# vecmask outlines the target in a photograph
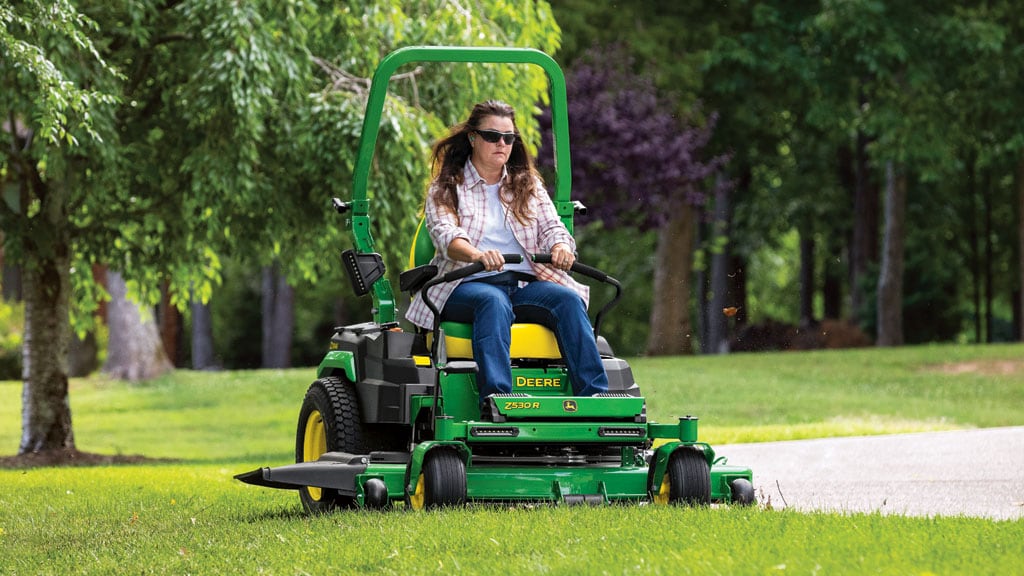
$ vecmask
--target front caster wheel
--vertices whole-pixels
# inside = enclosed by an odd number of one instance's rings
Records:
[[[366,508],[381,510],[387,508],[390,503],[386,485],[384,481],[378,478],[371,478],[365,482],[363,487],[364,493],[364,504]]]
[[[426,453],[422,469],[412,492],[408,495],[407,502],[413,510],[431,509],[441,507],[465,505],[467,492],[465,465],[457,453],[449,449],[438,448]]]
[[[744,478],[738,478],[729,483],[731,494],[731,498],[733,503],[745,506],[754,504],[756,500],[754,487],[750,481]]]
[[[660,491],[652,498],[656,504],[675,504],[706,505],[710,504],[711,498],[710,468],[703,453],[691,448],[680,448],[671,454],[665,474],[662,481]]]

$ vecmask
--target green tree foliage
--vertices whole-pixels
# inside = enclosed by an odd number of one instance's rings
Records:
[[[15,6],[5,1],[0,6],[3,32],[0,36],[0,111],[6,142],[0,149],[0,181],[13,180],[15,190],[13,206],[5,199],[0,204],[0,227],[4,232],[5,255],[22,264],[25,307],[25,334],[22,342],[24,387],[23,430],[19,453],[75,449],[68,398],[67,360],[70,331],[68,322],[71,291],[70,269],[75,266],[85,274],[92,272],[75,253],[73,215],[89,198],[89,190],[99,182],[109,183],[111,155],[101,139],[112,133],[113,112],[119,76],[99,53],[99,48],[90,35],[98,26],[68,2],[24,2]]]
[[[567,75],[574,195],[588,205],[588,213],[579,219],[584,224],[600,220],[604,228],[631,227],[635,233],[653,228],[660,230],[654,266],[655,281],[650,325],[652,333],[647,352],[663,354],[689,353],[692,349],[691,326],[689,313],[689,274],[696,217],[694,207],[705,203],[705,185],[729,159],[724,156],[709,158],[703,151],[714,129],[714,115],[705,126],[697,126],[673,113],[676,107],[657,92],[650,78],[635,73],[632,60],[620,47],[605,47],[589,51],[575,61]],[[550,114],[546,112],[541,119],[543,128],[550,131]],[[542,154],[538,165],[550,165],[549,154]],[[546,133],[546,148],[550,148],[550,135]]]
[[[12,3],[5,0],[0,6],[0,49],[5,61],[5,94],[3,110],[11,113],[5,120],[26,118],[14,113],[27,114],[38,128],[36,136],[54,145],[79,143],[78,138],[83,132],[96,140],[102,140],[96,129],[93,116],[97,105],[116,103],[116,97],[109,92],[110,83],[117,75],[100,54],[90,35],[99,28],[95,22],[76,10],[69,0],[34,0]],[[86,86],[80,86],[79,71],[66,68],[67,59],[81,57],[87,72],[95,73]],[[56,54],[33,42],[33,38],[45,38],[60,46]],[[7,131],[14,132],[9,125]]]
[[[993,203],[993,195],[999,195],[998,173],[1011,174],[1020,148],[1021,123],[1012,115],[1003,122],[1001,114],[1015,99],[1019,106],[1019,78],[1014,53],[1020,49],[1021,35],[1013,33],[1014,11],[1006,4],[985,5],[934,3],[913,7],[869,2],[827,3],[810,28],[815,45],[828,47],[820,69],[823,77],[833,79],[823,101],[872,140],[867,149],[877,175],[888,161],[903,169],[912,185],[907,194],[910,213],[919,206],[932,211],[945,204],[968,205],[959,212],[960,220],[943,231],[952,238],[965,238],[964,242],[947,242],[953,259],[966,252],[964,276],[973,276],[973,284],[985,283],[991,310],[993,277],[980,271],[997,265],[999,247],[992,244],[996,238],[1015,235],[1014,226],[999,229],[991,213],[1001,202]],[[949,332],[936,315],[912,314],[911,303],[920,303],[928,290],[906,287],[904,307],[885,314],[933,322],[932,333]],[[907,227],[908,245],[921,245],[930,230]],[[930,269],[940,265],[941,253],[932,253]],[[921,264],[930,258],[915,254],[907,257]],[[927,192],[930,186],[937,186],[938,198]],[[942,218],[933,218],[929,226],[941,226]],[[842,85],[854,87],[843,95]],[[957,234],[958,229],[970,231],[965,235]],[[1004,293],[1007,297],[1016,281]]]
[[[642,2],[620,2],[614,10],[578,0],[558,0],[552,3],[565,32],[565,58],[572,59],[593,45],[618,39],[628,45],[642,67],[653,69],[659,86],[677,88],[680,109],[687,110],[698,100],[721,115],[710,148],[733,155],[728,169],[737,186],[728,248],[742,260],[776,249],[796,228],[802,240],[815,238],[817,286],[825,272],[848,283],[857,254],[850,237],[856,223],[869,243],[865,256],[877,266],[877,244],[881,243],[880,198],[862,210],[853,208],[855,187],[870,199],[884,188],[886,163],[907,183],[906,266],[902,310],[909,342],[952,337],[950,309],[980,317],[1012,309],[1010,295],[1020,289],[1018,184],[1013,179],[1024,148],[1024,121],[1019,111],[1024,87],[1019,59],[1024,41],[1024,18],[1013,2],[928,2],[911,5],[872,1],[684,3],[668,7]],[[858,283],[873,297],[878,274],[866,268]],[[755,283],[763,272],[749,265],[740,275]],[[955,289],[955,307],[935,293],[939,289]],[[752,319],[764,319],[765,309],[747,308]],[[705,236],[717,248],[722,241]],[[926,249],[940,241],[942,250]],[[788,293],[778,299],[796,301]],[[767,297],[764,288],[750,288]]]
[[[53,374],[27,377],[27,391],[67,377],[60,368],[66,351],[66,308],[73,303],[84,326],[102,295],[92,279],[91,264],[100,261],[122,272],[132,293],[153,304],[165,282],[181,308],[193,297],[207,300],[219,280],[221,255],[230,253],[253,263],[282,262],[291,277],[314,279],[337,267],[334,255],[346,244],[343,220],[328,210],[331,196],[347,196],[370,73],[388,51],[410,44],[518,45],[556,51],[560,33],[545,2],[376,1],[340,3],[310,0],[65,1],[0,3],[3,33],[0,37],[0,107],[14,145],[0,147],[3,174],[20,185],[22,205],[0,210],[8,250],[31,271],[48,250],[55,254],[36,286],[70,284],[75,292],[56,293],[35,308],[57,322],[44,329],[28,311],[27,329],[41,339],[57,341],[51,356],[31,364],[55,366]],[[386,107],[371,180],[375,235],[390,262],[401,263],[429,175],[425,157],[430,141],[467,112],[473,102],[492,97],[505,99],[529,116],[548,88],[542,72],[497,66],[431,65],[408,70],[394,81]],[[58,445],[46,439],[30,443],[31,450],[73,445],[68,411]],[[41,406],[66,403],[66,383],[45,396]],[[537,127],[524,121],[523,134],[534,146],[539,139]],[[29,436],[50,437],[43,425]]]

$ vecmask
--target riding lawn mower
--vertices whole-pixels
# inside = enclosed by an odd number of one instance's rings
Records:
[[[539,65],[549,76],[557,174],[552,200],[568,230],[581,204],[571,201],[565,76],[551,57],[537,50],[517,48],[409,47],[392,52],[381,61],[373,77],[364,120],[351,201],[334,200],[334,209],[349,216],[355,246],[341,255],[356,294],[373,296],[373,321],[336,328],[299,412],[295,464],[255,470],[235,476],[243,482],[266,487],[297,490],[306,511],[325,512],[340,507],[386,508],[397,502],[418,509],[463,505],[472,502],[596,504],[624,502],[703,505],[715,502],[750,504],[755,501],[751,469],[727,464],[708,444],[698,440],[698,419],[688,415],[668,424],[648,421],[645,400],[627,362],[615,355],[600,331],[601,320],[622,295],[621,283],[606,273],[577,261],[570,271],[613,286],[615,295],[595,316],[594,330],[610,390],[593,397],[573,397],[568,371],[553,331],[542,324],[514,323],[510,353],[514,386],[512,393],[489,396],[481,406],[475,380],[471,324],[435,321],[433,331],[405,331],[396,322],[396,303],[381,255],[373,251],[367,182],[389,80],[399,66],[413,62],[505,63]],[[473,264],[439,276],[429,262],[435,250],[421,222],[411,246],[408,269],[399,278],[400,289],[424,300],[438,318],[439,313],[427,295],[427,288],[443,282],[451,282],[482,270],[482,264]],[[550,262],[550,254],[533,254],[535,262]],[[509,263],[521,256],[504,255]]]

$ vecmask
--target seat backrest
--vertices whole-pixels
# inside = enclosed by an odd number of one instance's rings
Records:
[[[430,260],[434,257],[436,250],[425,225],[425,218],[421,218],[417,227],[410,249],[408,269],[412,269],[418,266],[429,264]]]

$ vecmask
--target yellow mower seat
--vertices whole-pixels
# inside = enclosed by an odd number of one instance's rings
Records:
[[[526,323],[514,323],[511,328],[510,358],[550,359],[554,360],[562,358],[554,333],[548,328],[540,324]],[[446,321],[441,323],[441,327],[445,334],[445,343],[448,358],[472,359],[472,324]],[[421,219],[415,233],[409,255],[409,269],[428,264],[435,254],[436,250],[425,228],[425,220]]]
[[[510,358],[548,359],[555,360],[562,358],[554,333],[542,324],[516,323],[511,326],[511,335]],[[449,358],[473,359],[472,345],[472,325],[467,323],[443,322],[441,326],[444,331],[447,354]]]

